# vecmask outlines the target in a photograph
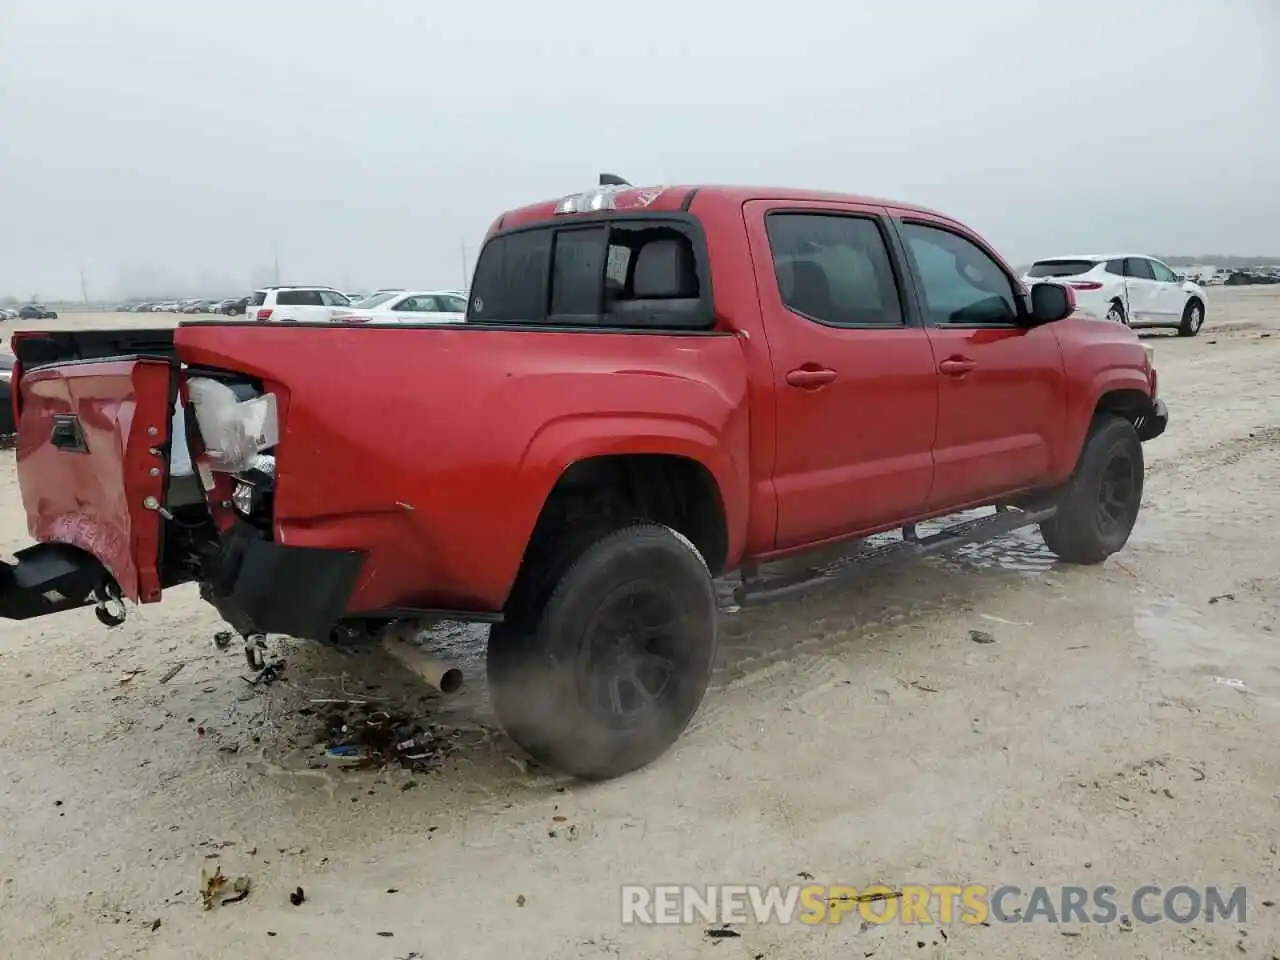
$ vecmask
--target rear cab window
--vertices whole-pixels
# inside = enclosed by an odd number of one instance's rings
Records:
[[[1028,271],[1027,276],[1033,278],[1047,278],[1079,276],[1092,270],[1097,264],[1090,260],[1077,260],[1054,259],[1037,261]]]
[[[695,219],[670,215],[614,215],[546,224],[494,236],[486,244],[477,263],[467,310],[467,322],[646,330],[710,330],[715,323],[704,239]]]

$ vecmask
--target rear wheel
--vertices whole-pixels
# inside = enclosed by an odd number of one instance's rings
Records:
[[[1179,335],[1185,337],[1192,337],[1197,335],[1203,325],[1205,312],[1203,303],[1197,299],[1191,299],[1185,307],[1178,331]]]
[[[1124,547],[1131,533],[1140,509],[1144,475],[1144,460],[1141,442],[1132,422],[1113,414],[1101,414],[1093,422],[1074,474],[1062,494],[1056,515],[1039,526],[1048,548],[1063,561],[1080,564],[1097,564]]]
[[[584,547],[549,585],[545,601],[491,629],[487,659],[491,695],[498,718],[511,738],[534,758],[583,779],[606,779],[624,774],[654,761],[678,738],[700,705],[711,675],[717,640],[717,605],[711,575],[701,555],[685,537],[661,524],[639,523],[606,534]]]
[[[1123,305],[1117,301],[1113,301],[1110,306],[1106,315],[1107,320],[1127,325],[1128,321]]]

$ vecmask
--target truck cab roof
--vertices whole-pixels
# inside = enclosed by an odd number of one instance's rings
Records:
[[[745,185],[672,185],[639,187],[626,186],[603,186],[509,210],[496,219],[490,227],[490,233],[529,225],[576,213],[596,213],[611,209],[634,211],[645,210],[656,212],[689,211],[695,201],[739,206],[752,200],[814,201],[889,207],[898,210],[951,219],[929,208],[886,199],[829,191]],[[564,209],[568,203],[575,203],[575,209]]]

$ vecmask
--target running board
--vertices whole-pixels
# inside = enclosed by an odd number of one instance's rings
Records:
[[[999,538],[1024,527],[1041,523],[1053,517],[1057,511],[1057,504],[1041,504],[1021,509],[1002,505],[992,514],[959,523],[924,537],[918,535],[915,523],[901,527],[902,539],[848,555],[818,567],[816,576],[811,569],[800,576],[775,581],[753,588],[751,581],[745,581],[734,590],[734,602],[740,606],[786,597],[820,584],[826,584],[906,556],[919,558],[963,546]]]

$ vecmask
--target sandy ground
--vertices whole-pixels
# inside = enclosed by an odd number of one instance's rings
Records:
[[[1280,633],[1280,551],[1274,541],[1280,485],[1280,289],[1215,290],[1207,327],[1197,340],[1151,335],[1173,421],[1168,435],[1148,445],[1147,503],[1128,550],[1098,569],[1056,566],[1032,531],[950,557],[902,565],[758,610],[725,614],[721,669],[695,724],[668,755],[635,776],[582,787],[525,764],[495,727],[478,673],[461,696],[445,703],[377,657],[283,641],[285,680],[260,690],[243,682],[239,651],[214,649],[215,616],[185,587],[108,633],[85,611],[0,628],[0,955],[25,958],[606,957],[780,960],[822,957],[1273,957],[1280,947],[1280,835]],[[960,883],[1116,886],[1120,900],[1143,883],[1248,886],[1247,921],[1143,926],[964,925],[742,925],[739,938],[708,938],[703,924],[643,928],[619,923],[622,883],[795,883],[802,873],[821,883]],[[421,716],[455,747],[434,773],[313,769],[320,718],[309,700],[357,695]],[[248,899],[204,913],[198,894],[200,868],[215,865],[253,880]],[[26,535],[11,462],[0,465],[0,549],[17,549]],[[473,668],[480,642],[463,628],[439,639]],[[136,323],[138,317],[66,317],[64,324]],[[972,643],[972,629],[990,631],[995,643]],[[293,907],[288,894],[301,884],[307,902]]]

